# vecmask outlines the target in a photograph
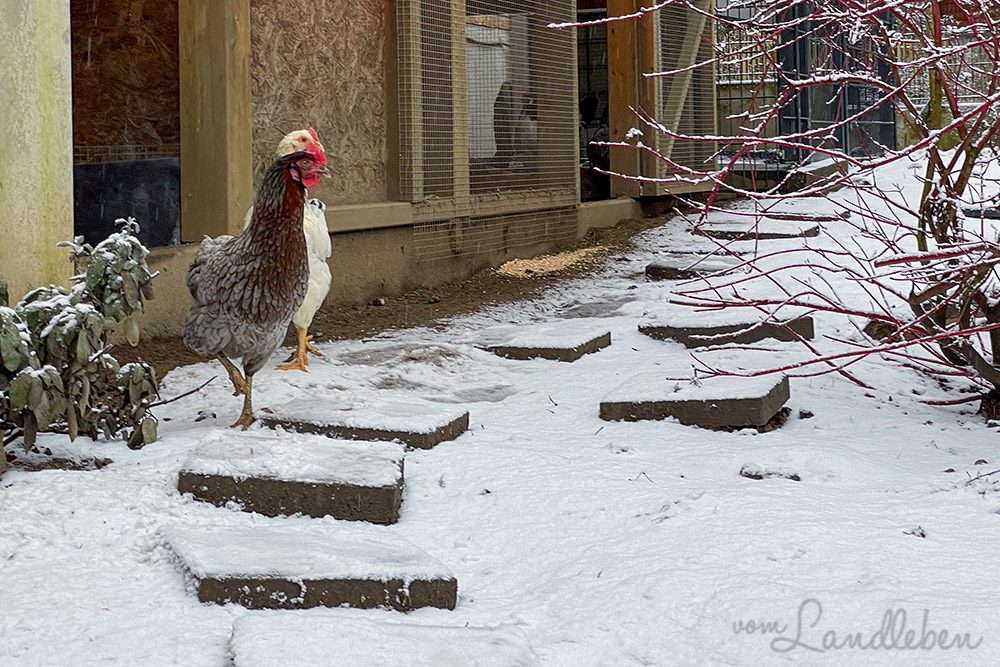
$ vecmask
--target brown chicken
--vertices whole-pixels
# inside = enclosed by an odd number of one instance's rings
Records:
[[[184,344],[200,355],[217,357],[226,368],[234,388],[234,396],[244,395],[244,404],[240,417],[232,426],[247,429],[254,420],[252,401],[252,377],[264,366],[283,340],[290,321],[304,299],[309,279],[309,266],[303,223],[306,188],[314,186],[326,169],[327,160],[319,144],[315,142],[302,151],[278,158],[266,172],[257,191],[251,222],[239,235],[204,239],[188,271],[187,284],[193,299],[183,333]],[[242,357],[242,373],[230,359]]]

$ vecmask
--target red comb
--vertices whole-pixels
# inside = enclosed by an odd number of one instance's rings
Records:
[[[309,126],[308,131],[315,143],[310,147],[315,150],[311,150],[318,164],[324,165],[324,166],[328,164],[325,154],[325,150],[319,140],[318,135],[314,128]]]

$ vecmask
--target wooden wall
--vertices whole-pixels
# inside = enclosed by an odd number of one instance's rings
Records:
[[[141,146],[147,149],[166,146],[176,147],[179,140],[178,0],[71,0],[71,24],[73,99],[73,137],[76,148],[91,146]],[[177,154],[175,148],[165,152]]]
[[[328,204],[377,202],[387,200],[387,101],[386,64],[393,51],[388,0],[283,0],[251,0],[251,60],[253,124],[253,153],[255,181],[272,160],[275,147],[286,132],[312,125],[316,128],[329,156],[333,174],[310,192]]]

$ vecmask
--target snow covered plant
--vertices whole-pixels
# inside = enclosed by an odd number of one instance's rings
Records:
[[[1000,259],[997,223],[990,220],[1000,202],[1000,9],[995,1],[973,0],[667,0],[644,12],[686,11],[689,27],[715,23],[715,50],[679,49],[663,70],[646,75],[669,92],[700,73],[714,80],[721,104],[717,132],[698,134],[663,125],[649,109],[635,112],[648,137],[641,145],[627,139],[610,145],[642,151],[660,166],[655,177],[642,176],[648,182],[699,184],[709,192],[707,199],[691,200],[696,228],[714,220],[740,218],[751,229],[775,223],[764,216],[824,223],[827,233],[798,247],[769,253],[765,242],[747,256],[745,276],[689,287],[679,301],[708,309],[748,308],[754,315],[780,319],[795,308],[850,316],[856,332],[827,346],[806,345],[811,355],[793,365],[766,369],[801,375],[836,372],[861,383],[847,368],[866,356],[880,354],[936,374],[961,378],[981,391],[957,400],[989,399],[983,405],[990,417],[1000,404],[1000,287],[996,267]],[[723,214],[717,204],[722,194],[736,194],[750,201]],[[734,254],[739,241],[710,241],[716,254]],[[714,156],[694,164],[686,158],[693,143]]]
[[[7,442],[23,436],[25,446],[31,448],[39,431],[65,432],[74,440],[80,432],[96,439],[100,433],[108,438],[125,437],[130,447],[137,448],[156,440],[157,421],[148,408],[157,395],[157,382],[152,368],[144,363],[120,364],[110,353],[110,339],[119,323],[128,342],[135,345],[139,337],[138,319],[145,299],[151,298],[151,274],[146,263],[148,251],[135,236],[139,227],[132,218],[118,221],[122,229],[92,249],[80,237],[64,245],[70,248],[75,268],[83,270],[73,278],[71,289],[52,285],[34,289],[10,307],[4,283],[0,278],[0,432]]]

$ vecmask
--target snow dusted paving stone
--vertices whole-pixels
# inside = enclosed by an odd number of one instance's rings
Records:
[[[694,348],[712,345],[753,343],[768,339],[780,341],[796,341],[799,337],[809,340],[814,339],[814,323],[810,316],[800,316],[781,323],[762,323],[744,320],[727,324],[697,324],[693,321],[685,322],[684,320],[661,323],[648,322],[639,325],[639,332],[656,339],[677,341],[689,348]],[[696,320],[696,314],[692,313],[691,320]],[[708,341],[704,337],[714,337]]]
[[[739,473],[742,477],[755,480],[761,480],[771,478],[781,478],[793,481],[801,481],[800,475],[793,471],[782,468],[764,467],[751,463],[747,463],[742,466]]]
[[[316,525],[209,525],[196,527],[172,526],[162,529],[167,542],[194,581],[199,601],[220,604],[234,603],[251,609],[300,609],[320,606],[335,607],[345,605],[358,608],[386,607],[401,611],[425,607],[454,609],[457,601],[457,581],[445,566],[414,545],[394,535],[385,528],[354,524]]]
[[[477,333],[472,343],[502,357],[518,360],[526,360],[538,358],[568,362],[573,362],[588,354],[594,353],[611,345],[611,333],[603,329],[595,329],[584,324],[563,322],[553,323],[503,326],[487,328]]]
[[[671,253],[652,262],[646,266],[645,271],[647,278],[654,281],[669,280],[684,280],[696,278],[700,276],[718,273],[724,273],[734,270],[742,264],[740,260],[727,256],[698,256],[689,254]]]
[[[782,413],[782,407],[790,396],[787,376],[777,380],[768,377],[750,378],[709,378],[696,385],[686,381],[674,381],[665,379],[662,374],[649,370],[636,375],[611,392],[600,405],[600,418],[609,421],[636,421],[675,418],[682,424],[720,430],[737,430],[743,428],[763,428]]]
[[[402,446],[392,443],[337,441],[315,435],[267,433],[238,433],[228,430],[215,436],[190,453],[178,476],[179,493],[191,493],[196,499],[223,506],[230,502],[239,503],[245,511],[274,516],[300,513],[314,517],[331,516],[338,519],[388,524],[398,521],[402,493],[404,455]]]
[[[456,406],[419,401],[405,402],[393,399],[375,400],[352,403],[334,399],[317,398],[311,402],[296,401],[276,407],[272,413],[261,418],[261,423],[270,428],[282,427],[289,430],[351,440],[386,441],[396,440],[415,448],[429,449],[443,442],[455,439],[469,428],[469,412]]]
[[[694,230],[696,234],[724,240],[755,239],[761,240],[784,239],[819,236],[820,230],[819,226],[814,224],[786,221],[764,222],[757,224],[738,221],[729,222],[707,223]]]
[[[435,626],[372,621],[365,619],[335,617],[331,614],[303,616],[277,612],[244,615],[235,621],[230,645],[235,667],[273,667],[277,665],[316,665],[331,664],[332,656],[336,656],[336,665],[411,665],[444,666],[451,665],[476,666],[531,667],[539,663],[523,632],[513,627],[495,628]]]

